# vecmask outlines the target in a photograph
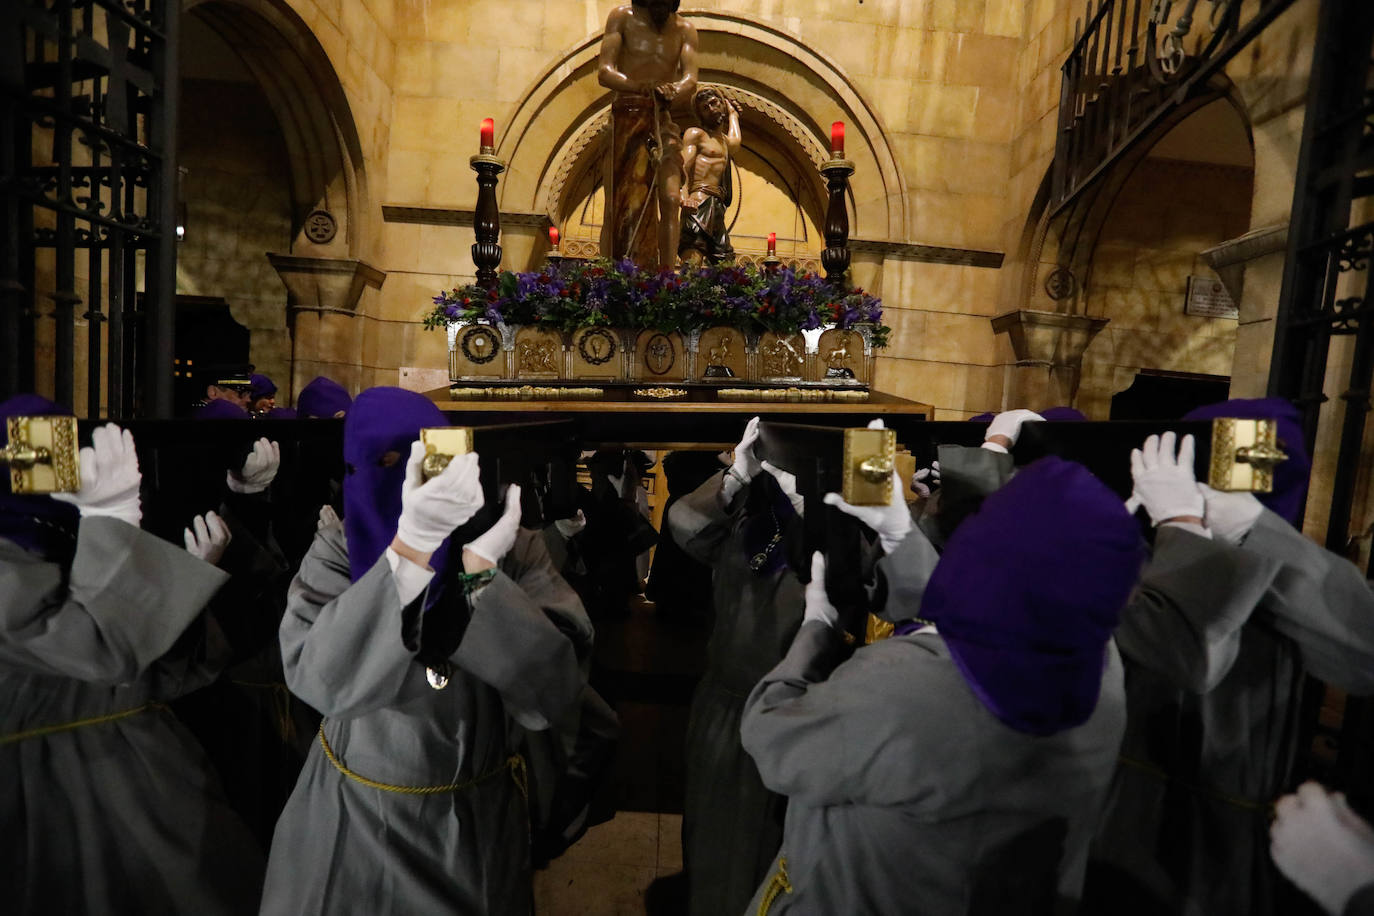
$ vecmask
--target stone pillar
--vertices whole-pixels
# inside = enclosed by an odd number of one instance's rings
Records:
[[[386,277],[386,273],[356,259],[304,257],[269,253],[267,257],[288,289],[288,324],[292,337],[292,392],[298,391],[317,375],[326,375],[355,392],[359,389],[362,351],[361,319],[356,309],[365,287],[380,289]]]
[[[1231,397],[1253,398],[1265,395],[1273,342],[1273,319],[1276,311],[1286,257],[1288,226],[1287,222],[1256,229],[1201,253],[1202,258],[1217,272],[1239,310],[1238,334],[1232,369]]]
[[[1083,355],[1090,342],[1108,324],[1109,319],[1036,310],[1022,309],[1002,314],[991,320],[994,333],[1009,335],[1016,362],[1007,365],[1003,389],[1003,408],[1027,407],[1033,409],[1072,405],[1077,394]]]

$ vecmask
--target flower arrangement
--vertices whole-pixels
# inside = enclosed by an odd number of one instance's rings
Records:
[[[471,285],[434,296],[434,307],[423,322],[430,330],[456,322],[486,321],[511,325],[533,325],[567,332],[596,325],[684,333],[724,324],[746,332],[771,331],[783,335],[824,327],[847,329],[860,325],[871,326],[873,347],[885,347],[891,329],[881,324],[881,301],[860,289],[846,290],[818,276],[784,267],[772,272],[730,265],[647,270],[626,259],[617,262],[572,260],[549,264],[537,272],[502,272],[493,290]]]

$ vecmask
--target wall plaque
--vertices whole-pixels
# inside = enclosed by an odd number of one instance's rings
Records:
[[[1199,317],[1238,319],[1238,307],[1221,281],[1211,277],[1189,276],[1184,314]]]

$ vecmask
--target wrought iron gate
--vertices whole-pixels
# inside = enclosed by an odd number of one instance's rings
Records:
[[[0,214],[0,396],[49,387],[35,356],[43,320],[54,320],[51,388],[56,400],[93,416],[170,416],[175,279],[177,50],[180,9],[176,0],[2,0],[0,7]],[[87,403],[75,405],[78,318],[85,320]]]

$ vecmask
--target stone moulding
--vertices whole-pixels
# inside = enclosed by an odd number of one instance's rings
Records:
[[[1022,309],[1005,313],[990,320],[995,334],[1005,333],[1009,335],[1018,366],[1078,367],[1089,343],[1109,323],[1109,319],[1037,310]]]
[[[354,314],[365,287],[380,289],[386,278],[386,273],[357,259],[313,257],[268,253],[266,256],[286,287],[290,310],[317,310]]]

